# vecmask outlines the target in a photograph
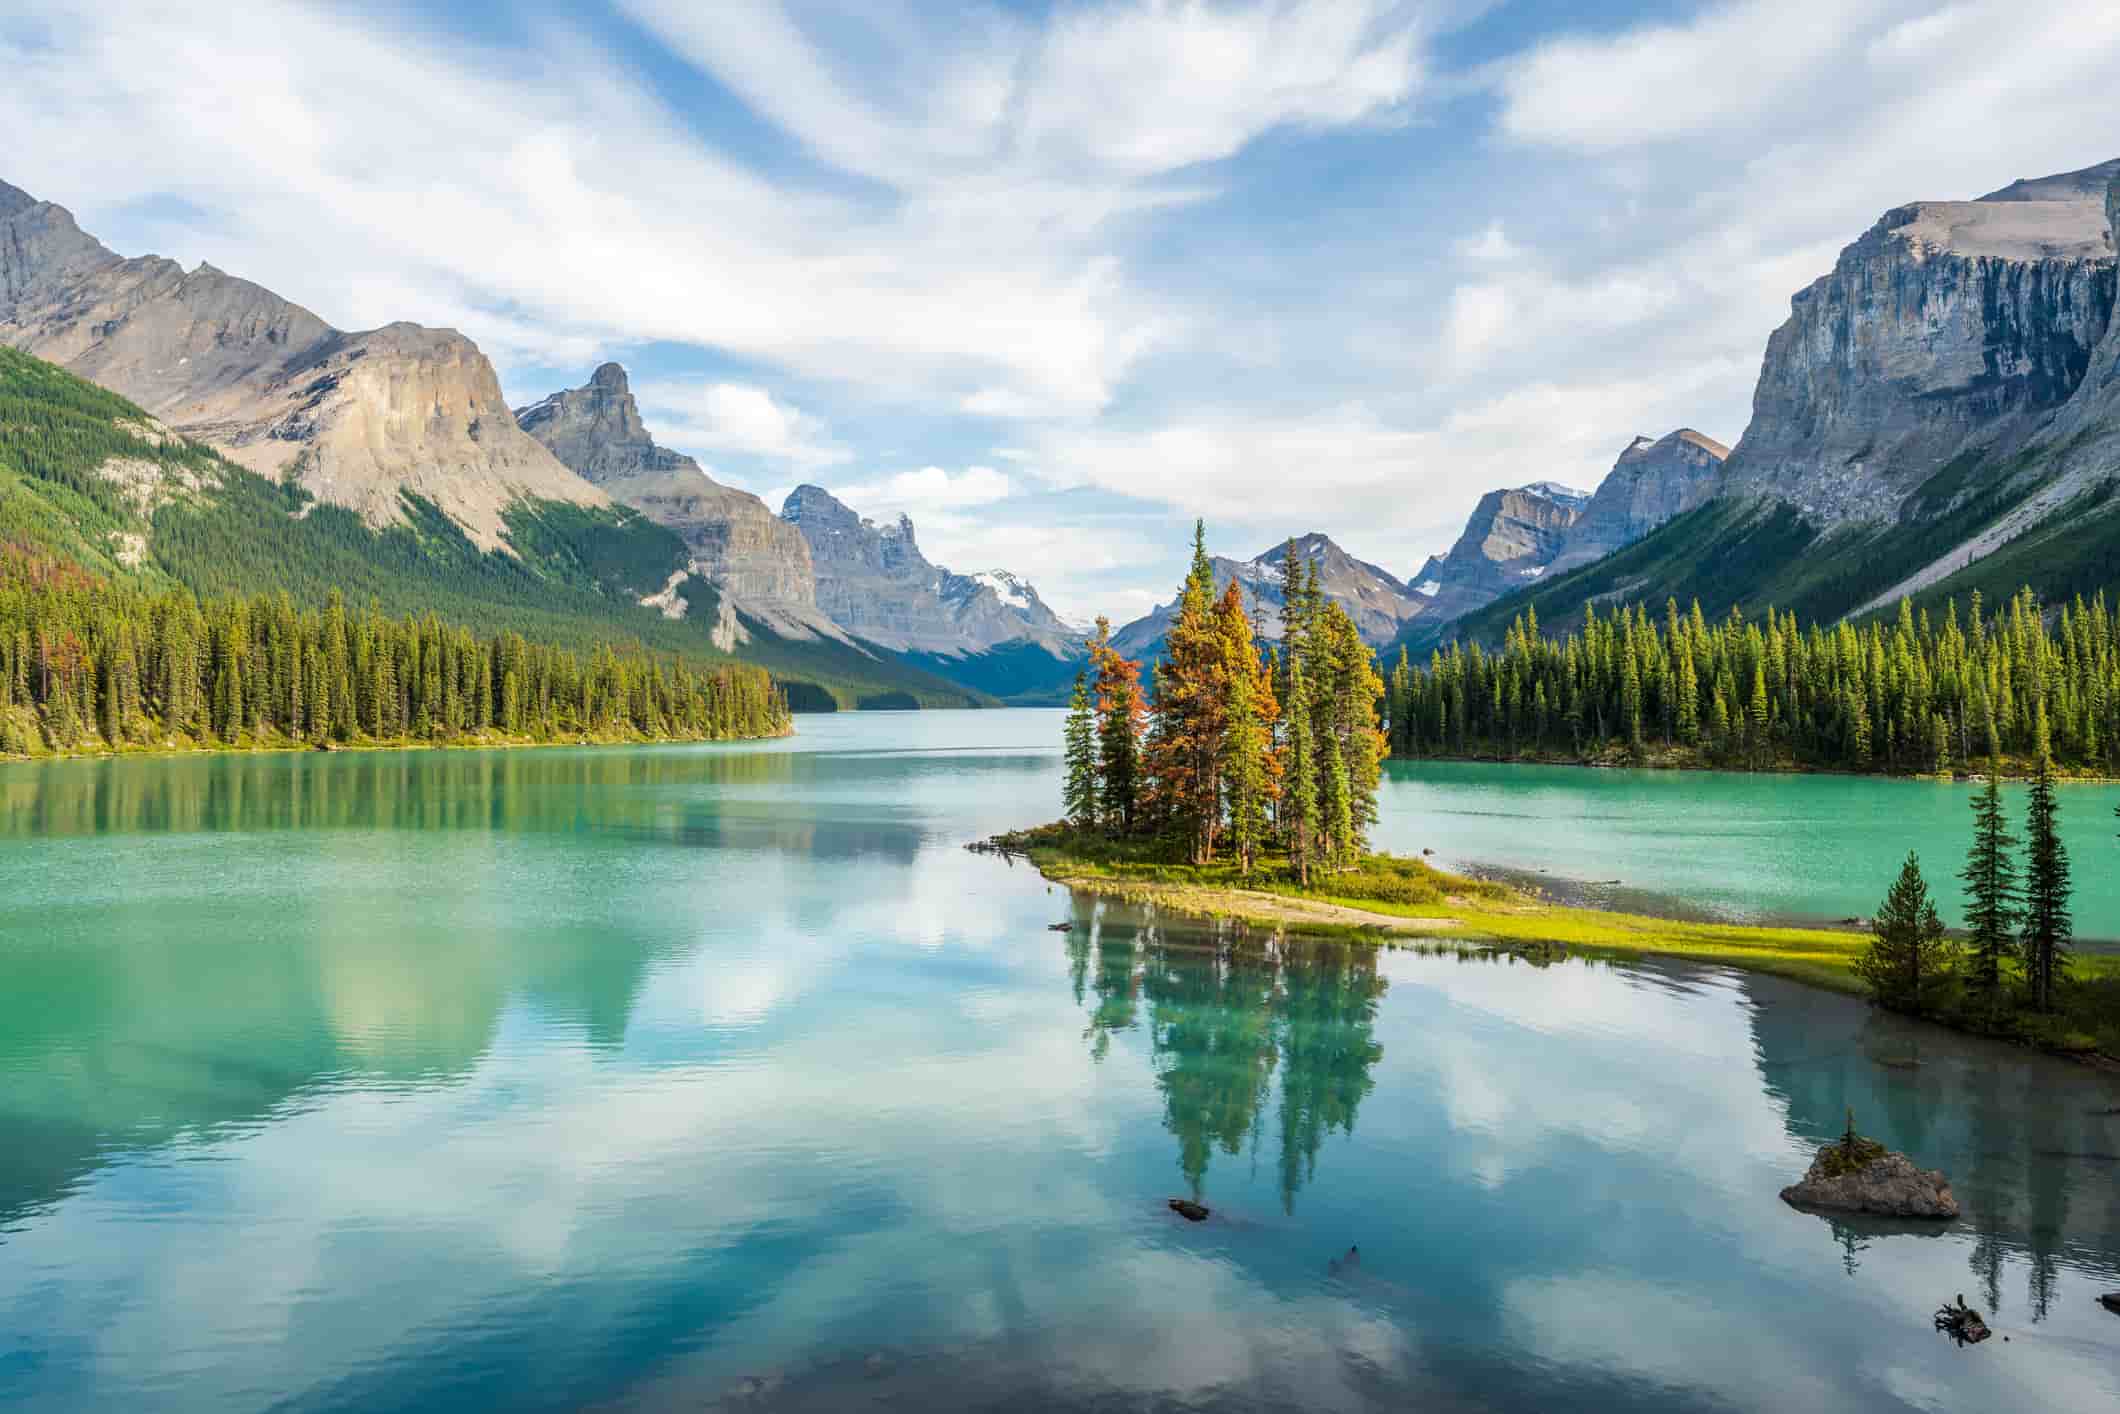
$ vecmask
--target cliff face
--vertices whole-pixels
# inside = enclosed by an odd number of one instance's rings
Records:
[[[1325,535],[1313,531],[1293,540],[1298,564],[1316,563],[1322,592],[1348,612],[1365,641],[1378,647],[1391,641],[1405,621],[1422,610],[1424,604],[1408,587],[1380,568],[1352,556]],[[1232,581],[1240,584],[1262,639],[1276,642],[1281,636],[1281,567],[1289,550],[1289,542],[1281,542],[1246,562],[1212,556],[1217,594],[1225,592]],[[1175,600],[1114,631],[1113,646],[1123,655],[1136,658],[1156,657],[1176,612]]]
[[[1079,652],[1079,637],[1038,596],[1033,586],[1004,570],[964,576],[930,563],[919,549],[911,520],[904,516],[888,526],[866,520],[822,488],[806,484],[795,489],[784,502],[781,517],[807,541],[816,577],[816,603],[831,620],[850,633],[896,651],[952,657],[984,653],[1009,643],[1039,647],[1055,658],[1069,658]]]
[[[725,591],[739,609],[768,621],[777,631],[794,636],[841,636],[818,604],[810,547],[799,529],[778,518],[755,495],[714,482],[692,457],[656,445],[642,421],[623,367],[607,362],[580,388],[559,392],[514,414],[521,427],[573,471],[611,497],[677,532],[690,551],[693,571]]]
[[[1419,617],[1440,624],[1454,619],[1542,576],[1566,543],[1590,501],[1588,494],[1547,481],[1522,487],[1492,491],[1481,498],[1456,544],[1443,556],[1432,556],[1413,577],[1413,592],[1419,599]]]
[[[401,323],[357,334],[336,331],[306,309],[205,264],[190,272],[160,257],[120,258],[82,231],[65,210],[8,186],[0,191],[0,341],[61,365],[136,402],[160,420],[265,476],[292,474],[318,499],[350,507],[377,526],[400,518],[404,490],[435,501],[482,549],[505,547],[503,511],[525,497],[601,507],[609,502],[518,429],[489,361],[457,331]]]
[[[1706,501],[1717,490],[1729,448],[1691,429],[1680,429],[1657,440],[1638,436],[1622,454],[1563,539],[1562,548],[1547,565],[1546,573],[1556,575],[1604,557],[1638,540],[1662,524]]]
[[[1963,456],[2007,456],[2023,448],[2082,385],[2113,314],[2115,277],[2104,197],[2120,163],[2020,184],[1972,202],[1924,202],[1895,208],[1843,252],[1833,270],[1793,298],[1791,316],[1769,339],[1751,422],[1725,469],[1723,495],[1769,498],[1792,504],[1818,525],[1898,519],[1908,498],[1948,463]]]

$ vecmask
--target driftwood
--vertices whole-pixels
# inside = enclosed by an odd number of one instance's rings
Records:
[[[1935,1315],[1934,1324],[1937,1330],[1948,1334],[1961,1346],[1978,1343],[1989,1338],[1991,1332],[1980,1313],[1966,1305],[1961,1293],[1954,1304],[1947,1304],[1939,1308]]]
[[[1167,1204],[1170,1210],[1193,1222],[1204,1221],[1210,1214],[1210,1209],[1195,1201],[1184,1198],[1170,1198]]]

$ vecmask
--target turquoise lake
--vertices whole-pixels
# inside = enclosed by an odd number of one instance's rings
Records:
[[[1711,969],[1480,960],[1220,932],[1077,898],[964,843],[1056,813],[1058,713],[806,716],[790,741],[670,748],[199,757],[0,766],[0,1407],[30,1411],[891,1409],[2102,1410],[2120,1405],[2120,1322],[2094,1299],[2120,1287],[2120,1078],[1962,1038],[1787,983]],[[1941,883],[1962,854],[1967,787],[1915,782],[1394,765],[1377,842],[1735,918],[1866,914],[1911,842]],[[1963,1218],[1902,1229],[1798,1214],[1775,1197],[1853,1107],[1862,1128],[1952,1175]],[[2110,787],[2064,794],[2084,933],[2120,938]],[[1998,1339],[1960,1350],[1930,1328],[1930,1311],[1959,1292],[1991,1311]],[[1193,1226],[1164,1205],[1196,1193],[1215,1213]]]

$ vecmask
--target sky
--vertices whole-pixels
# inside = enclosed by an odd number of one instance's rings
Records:
[[[1027,575],[1062,614],[1128,619],[1171,595],[1198,515],[1214,551],[1243,557],[1314,529],[1403,579],[1454,539],[1483,491],[1548,479],[1591,489],[1632,437],[1690,426],[1732,444],[1743,431],[1765,341],[1799,291],[1887,208],[1916,199],[1953,199],[2119,156],[2120,5],[2061,0],[1793,0],[1595,5],[1529,0],[1116,0],[959,4],[880,0],[602,0],[570,5],[10,0],[0,18],[0,178],[64,206],[113,249],[212,264],[264,284],[345,329],[403,320],[462,328],[490,355],[517,406],[624,362],[655,436],[773,504],[803,481],[824,485],[870,516],[912,515],[928,557],[964,573],[1002,567]]]

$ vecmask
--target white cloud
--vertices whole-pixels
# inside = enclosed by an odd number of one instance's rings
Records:
[[[657,440],[678,450],[732,453],[760,457],[805,472],[846,462],[853,456],[848,448],[832,440],[821,420],[778,400],[765,388],[737,383],[658,381],[639,384],[634,391]]]
[[[974,465],[954,474],[936,465],[902,472],[875,481],[848,486],[834,492],[842,500],[859,509],[887,509],[895,513],[902,510],[918,519],[922,512],[984,506],[1009,496],[1012,487],[1008,477],[990,466]]]

